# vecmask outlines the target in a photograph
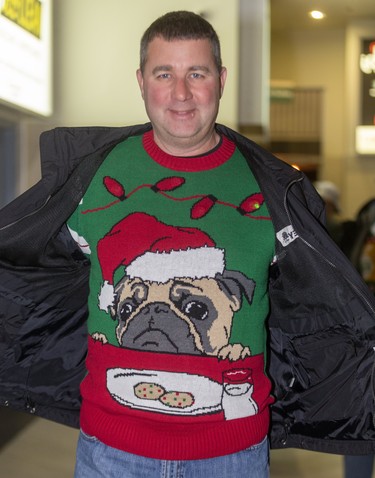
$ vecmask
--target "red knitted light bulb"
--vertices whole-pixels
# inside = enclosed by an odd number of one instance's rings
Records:
[[[107,190],[114,196],[120,199],[124,199],[125,197],[125,191],[122,185],[115,179],[108,176],[104,177],[103,182]]]
[[[205,216],[211,209],[214,205],[217,200],[218,199],[211,195],[204,197],[194,204],[194,205],[191,210],[191,218],[194,219],[198,219]]]
[[[256,193],[249,196],[242,201],[239,207],[240,211],[246,214],[253,212],[257,210],[261,207],[264,202],[264,198],[262,194],[260,193]]]
[[[163,179],[159,181],[154,185],[152,189],[156,192],[161,191],[165,192],[166,191],[172,191],[176,189],[182,185],[185,181],[185,179],[181,177],[169,177]]]

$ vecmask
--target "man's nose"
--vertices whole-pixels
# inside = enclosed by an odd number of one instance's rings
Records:
[[[188,82],[185,78],[180,78],[182,79],[176,79],[174,87],[174,97],[180,101],[185,101],[191,98],[193,96],[192,95]]]

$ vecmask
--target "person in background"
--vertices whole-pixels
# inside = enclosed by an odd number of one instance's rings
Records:
[[[322,227],[325,205],[305,175],[283,162],[247,138],[216,121],[228,73],[221,60],[219,39],[211,24],[194,12],[180,11],[163,14],[148,27],[141,40],[140,63],[136,75],[150,123],[126,127],[57,128],[41,136],[42,181],[0,213],[0,353],[0,401],[65,424],[80,425],[75,478],[174,478],[265,478],[269,476],[269,443],[276,448],[297,447],[342,454],[349,445],[355,454],[375,451],[372,392],[368,389],[373,363],[375,300],[357,272]],[[347,347],[355,338],[355,347]]]
[[[357,270],[359,271],[365,282],[373,293],[375,294],[375,198],[365,203],[358,212],[356,220],[356,231],[350,255],[350,258]]]
[[[327,229],[331,236],[337,244],[341,244],[343,233],[342,226],[342,222],[340,218],[340,214],[341,210],[340,205],[340,193],[338,188],[333,182],[325,180],[317,181],[313,184],[325,203],[326,211],[326,225]]]
[[[353,244],[356,227],[355,221],[341,218],[342,211],[341,204],[341,196],[339,188],[333,182],[326,180],[314,181],[314,185],[319,194],[325,202],[326,216],[326,227],[330,235],[335,242],[348,257],[349,257]]]

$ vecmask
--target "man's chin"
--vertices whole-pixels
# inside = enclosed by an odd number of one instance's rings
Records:
[[[193,127],[188,124],[180,126],[174,125],[170,128],[165,130],[161,137],[161,145],[181,146],[185,148],[197,144],[199,144],[204,135],[201,128],[195,126]],[[156,135],[154,137],[156,142],[158,143]]]

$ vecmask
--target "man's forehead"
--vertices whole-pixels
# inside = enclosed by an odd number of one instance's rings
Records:
[[[171,69],[179,65],[193,69],[211,69],[214,62],[214,57],[210,42],[206,39],[194,40],[180,40],[182,39],[168,41],[158,37],[151,41],[148,47],[146,63],[148,62],[153,63],[152,69],[161,67],[165,69]]]
[[[185,49],[189,49],[194,51],[195,53],[200,54],[200,53],[205,54],[208,52],[212,51],[211,42],[207,39],[179,39],[167,40],[162,37],[156,37],[148,44],[148,52],[152,51],[153,52],[157,51],[157,52],[161,53],[165,52],[166,54],[171,52],[172,50],[176,51],[180,51]]]

